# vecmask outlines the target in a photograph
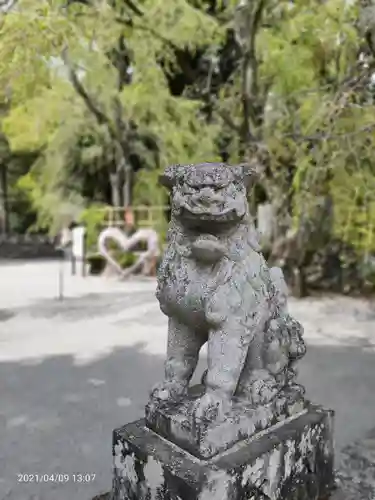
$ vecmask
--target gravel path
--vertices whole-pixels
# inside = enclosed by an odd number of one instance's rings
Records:
[[[58,263],[0,264],[0,500],[87,500],[111,487],[111,430],[141,416],[149,388],[161,377],[166,340],[166,320],[160,312],[154,295],[155,283],[151,280],[141,280],[124,283],[92,277],[71,277],[65,272],[65,300],[58,301]],[[308,352],[300,367],[300,381],[306,385],[309,398],[336,410],[336,447],[338,451],[375,425],[374,383],[375,379],[375,307],[371,303],[342,297],[290,301],[290,310],[304,325]],[[204,367],[204,359],[200,364],[196,380]]]

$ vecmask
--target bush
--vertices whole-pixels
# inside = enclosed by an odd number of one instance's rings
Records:
[[[121,268],[125,269],[132,266],[136,261],[139,258],[134,253],[130,252],[124,252],[120,250],[116,250],[115,252],[111,252],[112,256],[121,267]]]
[[[89,265],[89,273],[93,275],[98,275],[102,273],[104,269],[106,264],[106,260],[100,255],[92,255],[94,256],[90,256],[86,259]]]
[[[138,257],[134,253],[128,252],[123,252],[119,250],[117,250],[111,253],[112,256],[121,267],[123,269],[131,267],[136,261]],[[87,258],[87,261],[89,265],[90,274],[95,275],[99,275],[104,271],[106,264],[106,260],[103,256],[96,254],[98,255],[92,255]]]
[[[81,214],[79,218],[78,222],[84,224],[86,228],[86,239],[87,251],[96,251],[98,243],[98,237],[100,233],[106,225],[106,221],[108,216],[108,210],[106,210],[107,206],[103,205],[95,204],[97,205],[92,205],[84,210]]]

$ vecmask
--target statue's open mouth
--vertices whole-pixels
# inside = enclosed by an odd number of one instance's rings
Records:
[[[202,208],[192,208],[182,207],[180,212],[180,216],[184,219],[196,220],[198,219],[202,221],[224,222],[237,219],[238,217],[236,210],[232,208],[220,211],[209,210]]]

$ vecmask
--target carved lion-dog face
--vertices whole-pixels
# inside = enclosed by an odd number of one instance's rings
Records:
[[[172,207],[172,215],[180,219],[183,224],[198,226],[205,225],[209,222],[211,226],[226,223],[235,223],[240,221],[248,212],[247,194],[254,181],[256,169],[247,165],[242,165],[230,167],[224,164],[212,163],[204,163],[193,165],[175,165],[168,167],[159,181],[171,191]]]

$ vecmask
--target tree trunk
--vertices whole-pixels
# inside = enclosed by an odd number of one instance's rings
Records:
[[[121,183],[120,173],[117,169],[117,171],[110,174],[111,194],[111,201],[113,206],[117,207],[121,206],[121,187],[120,189]]]
[[[125,172],[125,177],[123,185],[123,196],[124,208],[131,206],[132,202],[132,171],[131,167],[128,163],[125,165],[124,174]]]
[[[295,266],[291,271],[293,275],[292,277],[291,290],[292,295],[297,298],[302,298],[307,297],[308,293],[306,281],[305,271],[303,267]]]

